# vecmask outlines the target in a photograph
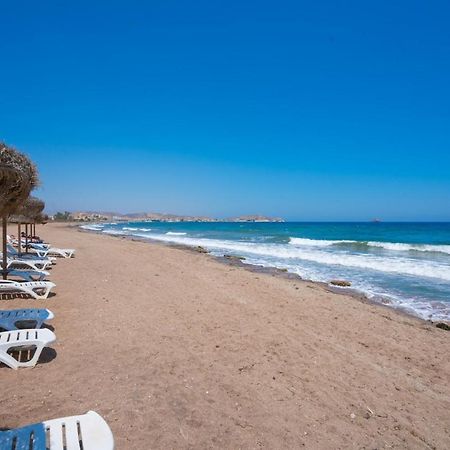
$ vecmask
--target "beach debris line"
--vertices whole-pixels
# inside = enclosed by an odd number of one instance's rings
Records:
[[[441,322],[440,322],[436,324],[436,327],[447,331],[450,331],[450,326],[448,324]]]
[[[239,260],[241,261],[246,259],[245,257],[238,255],[226,254],[225,253],[224,258],[231,260]]]
[[[335,286],[344,287],[349,287],[353,284],[349,281],[345,280],[332,280],[328,283]]]

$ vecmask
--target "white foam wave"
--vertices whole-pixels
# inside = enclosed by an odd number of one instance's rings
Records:
[[[358,241],[346,240],[317,240],[305,238],[300,238],[290,237],[289,243],[293,245],[297,245],[313,247],[326,247],[337,244],[344,243],[355,243]]]
[[[151,236],[143,235],[145,237],[167,242],[171,242],[194,246],[200,245],[208,249],[230,251],[279,259],[298,259],[328,265],[372,270],[387,273],[395,273],[421,277],[435,278],[450,281],[450,266],[431,261],[410,259],[406,257],[383,257],[378,255],[333,253],[301,248],[293,246],[276,244],[261,244],[200,238],[193,238],[170,235],[155,234]]]
[[[124,231],[120,230],[108,229],[106,229],[102,231],[103,233],[113,235],[125,235],[126,233]]]
[[[104,226],[92,225],[82,225],[79,227],[86,230],[97,231],[102,231],[103,227]]]
[[[182,232],[170,232],[170,231],[166,233],[166,235],[175,236],[184,236],[188,233]]]
[[[415,244],[399,243],[371,241],[339,240],[319,240],[304,238],[291,237],[289,241],[291,245],[306,247],[326,247],[344,244],[358,244],[364,246],[381,248],[393,251],[411,251],[434,252],[448,254],[450,254],[450,245]]]
[[[401,251],[413,251],[434,252],[450,254],[450,245],[442,245],[420,244],[392,243],[386,242],[382,242],[370,241],[367,244],[370,246],[383,248],[388,250]]]

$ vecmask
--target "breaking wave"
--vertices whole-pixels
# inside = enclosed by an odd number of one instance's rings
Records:
[[[103,226],[101,225],[82,225],[79,227],[86,230],[95,231],[101,231],[103,230]]]
[[[289,243],[292,245],[308,247],[328,247],[332,246],[341,247],[351,247],[351,249],[358,248],[362,250],[372,247],[381,248],[386,250],[397,251],[431,252],[436,253],[450,254],[450,245],[411,244],[405,243],[380,242],[376,241],[370,241],[340,240],[316,240],[312,239],[291,237]]]

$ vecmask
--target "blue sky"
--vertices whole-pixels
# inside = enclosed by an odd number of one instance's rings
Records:
[[[377,216],[387,220],[450,220],[450,3],[443,1],[340,2],[264,1],[121,1],[69,2],[47,1],[3,2],[1,51],[3,66],[0,76],[0,138],[30,155],[38,164],[43,185],[37,194],[45,200],[49,210],[154,211],[222,216],[252,213],[282,216],[291,220],[367,220]]]

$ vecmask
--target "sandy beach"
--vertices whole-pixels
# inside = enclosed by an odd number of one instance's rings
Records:
[[[13,370],[0,366],[1,397],[0,428],[9,428],[60,416],[79,414],[92,409],[100,413],[112,427],[117,449],[217,448],[238,449],[310,448],[315,449],[450,448],[450,334],[429,324],[387,308],[328,291],[311,282],[293,280],[223,264],[208,255],[161,245],[84,232],[62,225],[55,224],[38,227],[36,232],[57,246],[77,248],[75,259],[57,261],[49,278],[56,283],[55,295],[45,301],[17,299],[0,301],[0,308],[47,307],[56,314],[51,324],[58,340],[34,369]]]

